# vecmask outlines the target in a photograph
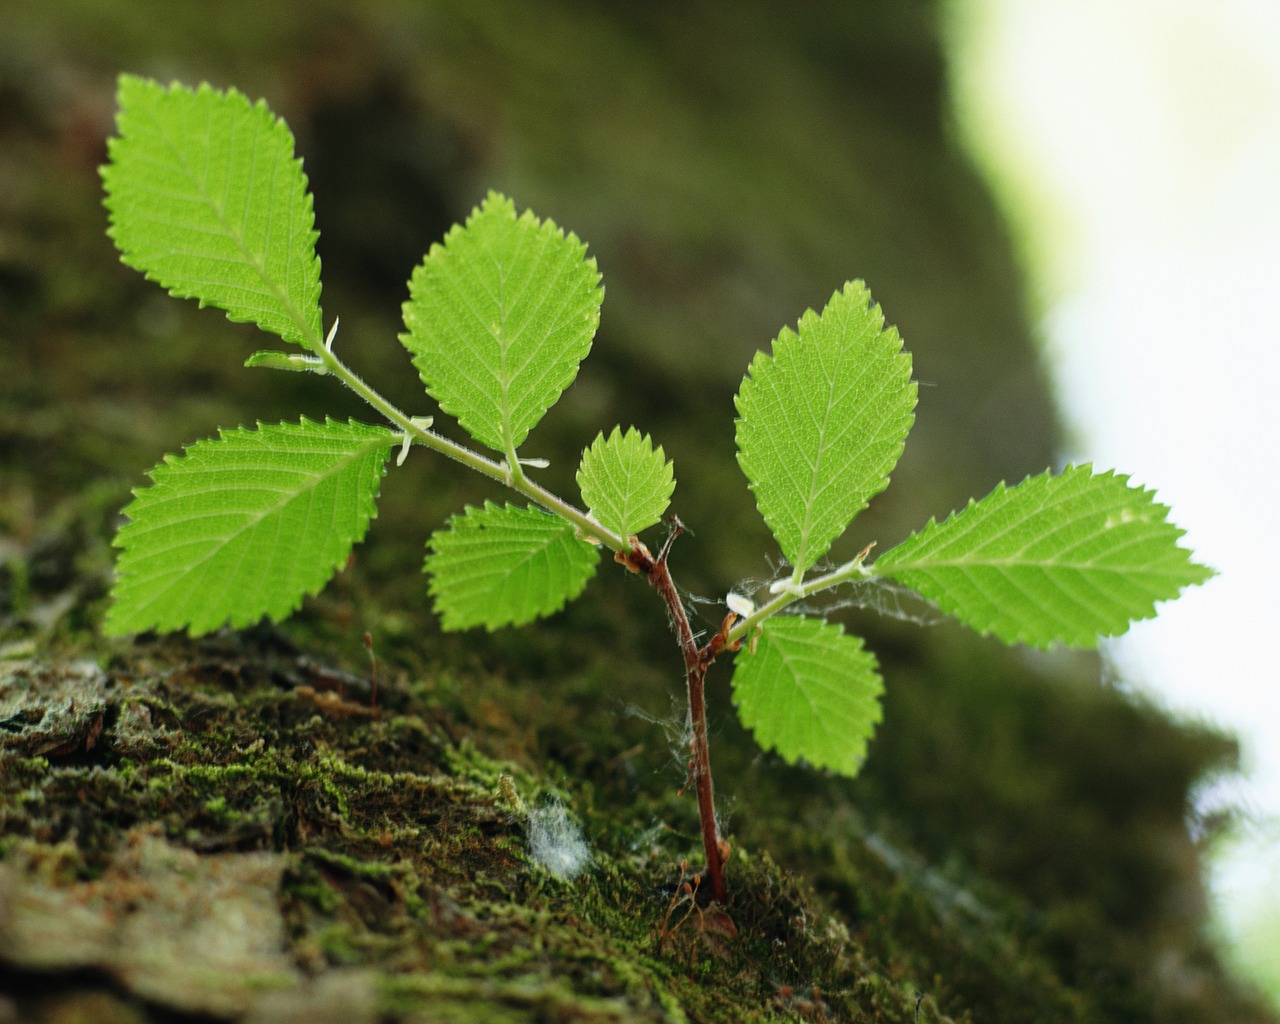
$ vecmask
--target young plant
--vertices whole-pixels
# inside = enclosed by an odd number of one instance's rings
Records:
[[[684,660],[691,732],[691,774],[698,801],[710,893],[723,903],[728,849],[716,826],[703,688],[707,670],[720,655],[733,653],[733,702],[758,742],[787,760],[854,776],[880,716],[881,681],[873,654],[839,625],[791,607],[823,592],[882,579],[906,585],[979,632],[1012,644],[1092,646],[1212,574],[1192,559],[1153,493],[1085,465],[1027,478],[926,526],[872,561],[870,544],[842,565],[824,563],[831,545],[887,483],[912,425],[916,395],[909,356],[860,281],[836,291],[822,313],[807,312],[752,361],[736,398],[738,460],[790,572],[759,595],[729,594],[723,626],[699,645],[669,570],[669,553],[682,527],[673,516],[656,555],[637,537],[665,516],[676,480],[662,449],[633,427],[601,432],[583,452],[577,474],[582,508],[535,483],[520,446],[574,378],[594,339],[603,293],[597,266],[578,239],[493,193],[424,257],[410,279],[401,338],[431,398],[477,445],[473,448],[433,429],[433,417],[403,413],[359,378],[335,352],[336,318],[325,333],[311,195],[287,125],[241,93],[120,78],[118,127],[103,174],[111,235],[125,262],[169,290],[276,335],[291,347],[256,353],[245,365],[333,376],[367,401],[376,422],[299,421],[228,430],[165,458],[126,509],[107,633],[186,629],[193,634],[287,616],[337,572],[369,526],[388,461],[416,444],[435,450],[519,493],[528,503],[468,507],[431,536],[423,567],[445,630],[517,625],[555,612],[580,593],[596,571],[601,549],[650,582],[667,605]]]

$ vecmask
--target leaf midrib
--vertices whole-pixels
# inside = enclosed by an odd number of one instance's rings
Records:
[[[255,273],[266,287],[266,293],[276,300],[305,341],[306,347],[313,349],[322,344],[322,340],[311,329],[307,319],[293,302],[287,291],[283,290],[268,272],[266,266],[245,244],[245,232],[235,230],[212,195],[184,157],[181,150],[172,140],[162,121],[152,116],[151,120],[174,159],[174,165],[190,181],[193,191],[207,207],[213,219],[223,230],[225,236],[234,242],[244,261]],[[252,165],[257,166],[259,135],[254,134],[252,140]],[[276,168],[271,168],[270,187],[273,200],[276,192],[277,178]],[[267,217],[267,239],[271,237],[272,219]],[[290,264],[294,256],[291,245],[287,257]],[[234,153],[234,142],[228,139],[228,146]],[[253,104],[249,104],[248,113],[252,116],[254,112]],[[226,287],[229,283],[221,280],[220,285]],[[202,254],[196,254],[203,260],[208,258]],[[206,128],[206,139],[212,131]]]
[[[368,442],[355,451],[350,452],[350,456],[326,471],[310,475],[311,484],[281,495],[281,499],[257,513],[242,512],[247,518],[239,529],[211,538],[217,544],[204,557],[193,560],[184,567],[183,574],[203,569],[228,547],[232,540],[257,529],[265,519],[272,515],[278,515],[283,508],[306,491],[314,491],[323,481],[346,470],[354,462],[367,455],[369,451],[386,444],[386,439],[370,438]],[[193,542],[188,541],[183,544],[174,544],[148,552],[148,561]],[[150,604],[154,605],[171,592],[181,579],[180,575],[162,590]],[[236,509],[226,510],[219,514],[236,514]],[[244,488],[244,490],[266,490],[269,488]],[[241,571],[238,565],[234,573]]]

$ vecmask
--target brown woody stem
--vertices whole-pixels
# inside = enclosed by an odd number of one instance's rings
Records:
[[[666,604],[684,657],[692,735],[691,751],[692,755],[691,775],[697,799],[707,867],[707,876],[713,900],[722,904],[726,902],[725,866],[727,846],[720,837],[716,821],[709,749],[704,690],[705,675],[719,648],[710,644],[700,649],[697,645],[684,607],[667,567],[667,558],[673,541],[684,529],[677,519],[673,519],[671,531],[658,556],[651,559],[642,554],[637,558],[639,571],[643,571]]]

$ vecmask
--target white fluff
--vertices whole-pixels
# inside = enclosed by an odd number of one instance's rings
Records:
[[[565,881],[573,881],[590,863],[591,853],[578,825],[570,819],[563,805],[557,800],[548,805],[531,811],[527,823],[530,854],[534,862],[554,876]]]

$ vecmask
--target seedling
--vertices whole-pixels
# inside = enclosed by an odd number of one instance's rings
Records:
[[[724,902],[727,848],[716,823],[703,692],[706,671],[721,655],[733,655],[732,699],[758,742],[787,760],[851,776],[857,773],[880,713],[881,680],[874,655],[839,625],[792,607],[824,592],[885,580],[912,588],[959,621],[1008,643],[1090,647],[1213,573],[1193,561],[1153,493],[1086,464],[1027,478],[926,526],[873,560],[871,543],[842,565],[825,561],[832,544],[887,483],[913,422],[916,397],[909,356],[860,281],[837,290],[821,314],[810,310],[753,359],[736,397],[738,461],[789,570],[761,594],[730,594],[721,630],[699,645],[668,567],[673,543],[683,529],[673,516],[656,555],[638,537],[665,517],[676,479],[662,448],[632,426],[601,432],[583,452],[577,474],[581,505],[549,492],[531,476],[542,464],[519,454],[526,438],[573,380],[598,327],[603,290],[595,261],[577,238],[493,192],[424,257],[410,279],[401,340],[439,412],[453,418],[475,447],[434,430],[434,415],[409,415],[361,380],[336,352],[337,319],[324,329],[312,201],[291,132],[267,107],[238,93],[121,77],[117,129],[103,173],[111,235],[125,262],[176,295],[223,309],[231,320],[252,322],[290,346],[256,353],[245,365],[332,376],[369,403],[375,423],[299,420],[224,431],[163,460],[126,508],[107,633],[186,629],[193,634],[287,617],[334,575],[370,525],[384,472],[416,445],[432,449],[507,487],[528,502],[468,507],[431,535],[424,564],[430,596],[446,630],[517,625],[556,612],[583,591],[604,551],[651,583],[667,606],[684,660],[691,732],[691,778],[697,795],[710,896]]]

